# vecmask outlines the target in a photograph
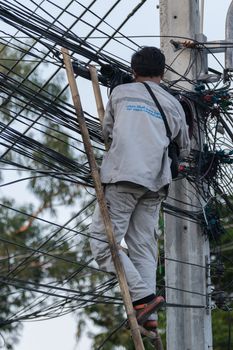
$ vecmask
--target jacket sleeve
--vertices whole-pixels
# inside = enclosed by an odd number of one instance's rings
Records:
[[[111,95],[107,104],[103,121],[103,136],[106,143],[111,143],[112,139],[112,134],[114,122],[114,117],[112,105],[112,100]]]
[[[178,111],[180,118],[180,129],[177,135],[174,140],[178,145],[180,149],[180,159],[182,159],[188,156],[190,152],[190,140],[188,131],[188,127],[186,123],[186,121],[185,114],[181,105],[180,105],[178,109]]]

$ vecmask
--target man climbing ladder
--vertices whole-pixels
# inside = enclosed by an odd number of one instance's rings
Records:
[[[161,51],[154,47],[144,47],[132,56],[131,65],[136,82],[117,86],[113,91],[108,102],[103,123],[103,135],[110,147],[103,160],[100,173],[102,183],[104,187],[105,197],[113,227],[114,236],[119,246],[124,237],[128,248],[128,255],[120,248],[119,255],[124,268],[130,294],[132,300],[138,323],[148,330],[157,330],[157,319],[155,311],[164,304],[164,298],[156,295],[157,240],[159,212],[161,203],[167,196],[168,187],[172,179],[168,154],[169,137],[167,137],[165,125],[161,114],[143,83],[145,82],[156,96],[166,116],[172,135],[180,149],[180,158],[188,154],[190,145],[185,117],[182,107],[174,97],[159,86],[164,73],[165,65],[165,58]],[[99,205],[97,204],[90,229],[92,238],[90,242],[93,255],[99,266],[109,272],[116,273],[109,247],[106,238],[106,232]]]

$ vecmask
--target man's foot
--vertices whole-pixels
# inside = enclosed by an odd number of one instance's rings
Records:
[[[163,306],[165,302],[164,298],[161,296],[156,296],[154,299],[146,304],[135,305],[134,308],[135,312],[136,310],[136,315],[137,321],[139,325],[143,325],[150,315],[156,310],[157,310]]]

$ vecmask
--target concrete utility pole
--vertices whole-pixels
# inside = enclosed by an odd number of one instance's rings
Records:
[[[212,350],[211,310],[207,308],[211,300],[206,296],[209,292],[209,281],[208,274],[209,270],[201,267],[208,267],[209,261],[209,243],[198,225],[185,219],[181,219],[167,215],[165,221],[165,242],[166,296],[166,302],[175,304],[204,306],[203,308],[179,307],[167,307],[167,350]],[[166,57],[167,65],[172,64],[172,68],[180,74],[184,74],[190,62],[191,49],[185,49],[181,51],[174,52],[174,48],[170,42],[171,38],[177,41],[184,41],[185,39],[174,37],[176,36],[196,39],[195,36],[200,33],[201,22],[200,17],[199,0],[160,0],[161,47]],[[185,210],[193,211],[198,210],[192,205],[200,207],[200,199],[192,186],[185,180],[180,180],[173,183],[170,196],[181,202],[173,201],[168,202]],[[187,77],[191,79],[196,79],[197,72],[201,72],[196,60]],[[170,81],[178,80],[179,76],[174,73],[167,72],[165,77]],[[204,141],[199,138],[196,145],[191,145],[199,150]],[[179,85],[192,90],[191,84],[184,82],[179,82]],[[192,55],[191,60],[196,58]],[[186,262],[194,265],[185,264]],[[177,55],[177,59],[173,62]]]
[[[225,28],[225,37],[226,41],[232,42],[233,38],[233,1],[232,1],[229,7],[227,14]],[[233,68],[233,49],[231,48],[227,48],[225,54],[225,68],[231,70],[232,72]]]

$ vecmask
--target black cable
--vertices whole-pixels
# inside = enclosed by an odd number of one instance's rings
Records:
[[[109,334],[101,344],[96,350],[100,350],[104,348],[103,347],[112,336],[117,332],[125,325],[127,321],[125,320],[122,322],[121,322],[119,326],[118,326],[113,330],[109,333]]]
[[[28,159],[31,157],[31,150],[35,149],[36,151],[40,150],[50,157],[50,161],[41,161],[41,163],[54,170],[52,175],[56,175],[58,179],[63,181],[66,179],[62,175],[69,174],[66,181],[78,181],[79,176],[75,176],[75,171],[79,172],[81,166],[81,177],[87,185],[91,185],[88,179],[88,170],[81,164],[74,162],[77,167],[72,168],[72,162],[49,150],[42,145],[22,136],[14,143],[18,136],[12,128],[2,124],[2,131],[4,139],[3,145],[7,147]],[[44,97],[33,95],[33,91],[24,88],[24,79],[21,84],[15,84],[15,81],[8,79],[8,81],[3,88],[4,88],[3,92],[9,96],[15,96],[15,93],[21,93],[21,100],[18,100],[20,105],[24,98],[25,102],[29,100],[32,105],[40,110],[38,118],[44,115],[47,118],[52,118],[51,116],[55,115],[58,124],[74,132],[77,130],[75,123],[72,119],[72,113],[67,110],[63,120],[62,115],[57,116],[58,108],[59,106],[52,101],[53,96],[47,96],[42,102],[38,97]],[[40,40],[36,42],[40,42],[48,48],[48,52],[57,54],[56,47],[57,42],[53,32],[58,26],[49,26],[48,31],[49,37],[45,38],[39,34],[33,26],[38,18],[38,24],[39,30],[46,28],[46,21],[34,15],[32,22],[31,19],[26,31],[31,36],[37,39],[38,34],[39,35]],[[178,208],[178,202],[173,206],[165,206],[165,210],[175,216],[194,222],[200,223],[201,221],[199,207],[195,206],[189,205],[190,210],[182,210]],[[123,61],[119,62],[111,55],[103,56],[102,52],[99,56],[97,47],[91,49],[89,43],[84,43],[83,38],[79,38],[80,40],[77,45],[78,47],[82,47],[83,44],[87,51],[83,50],[84,58],[89,59],[90,52],[95,55],[95,59],[104,60],[115,64],[128,72],[128,64],[122,66]],[[220,189],[221,187],[228,193],[232,193],[230,177],[228,183],[226,180],[230,173],[227,169],[224,169],[218,173],[218,181],[215,183],[209,179],[201,179],[207,182],[210,187]],[[179,82],[183,80],[189,81],[193,85],[196,83],[190,80],[186,76],[193,65],[194,56],[190,61],[183,76],[181,74],[175,83],[178,87]],[[30,12],[26,13],[25,17],[20,8],[21,4],[17,1],[20,10],[17,14],[17,9],[10,6],[10,1],[8,7],[16,14],[15,18],[18,28],[21,28],[17,21],[17,16],[22,15],[23,20],[30,15]],[[209,144],[213,141],[212,150],[215,150],[218,141],[216,131],[213,126],[210,134],[213,140],[209,137]],[[76,39],[74,34],[70,29],[70,35],[66,35],[63,41],[59,36],[59,43],[63,45],[69,41],[72,43]],[[63,305],[59,303],[55,304],[51,304],[51,312],[47,314],[48,317],[52,317],[53,310],[58,310],[55,312],[60,312],[59,308],[66,306],[66,299]],[[189,180],[192,181],[194,190],[198,187],[200,193],[202,189],[202,184],[197,182],[196,177],[189,175]],[[230,137],[232,134],[229,127],[231,120],[229,115],[225,115],[223,119],[225,123],[224,127],[228,132]],[[94,125],[91,120],[90,125],[90,129],[95,140],[95,142],[98,138],[98,130],[96,130],[97,125]],[[30,170],[30,167],[24,164],[18,164],[13,161],[11,162],[4,158],[3,164],[11,164],[26,169]],[[184,264],[193,265],[202,268],[207,268],[207,267],[192,263],[179,261],[180,260],[170,259],[171,261]],[[70,240],[64,235],[57,240],[57,245]],[[29,124],[29,117],[28,120],[28,131],[35,127],[36,124],[39,125],[39,118],[35,123],[31,120],[33,124]],[[52,253],[37,250],[37,252],[49,257],[54,258]],[[207,198],[213,189],[208,190],[206,190],[203,197]],[[81,272],[78,268],[70,277],[71,279]],[[199,164],[198,175],[201,176],[200,170],[201,168],[201,157],[199,157]],[[46,176],[48,171],[46,168],[40,176]],[[15,120],[19,118],[19,117],[24,118],[23,114],[15,115]],[[57,34],[62,36],[65,32],[59,29]],[[51,158],[55,162],[63,165],[57,168],[56,163],[51,162]],[[32,159],[38,162],[42,158],[38,157]],[[205,177],[209,175],[210,169],[210,164]],[[121,38],[121,36],[114,34],[113,40],[117,37]],[[33,316],[27,316],[30,317],[36,317],[40,314],[38,312]],[[67,115],[70,113],[69,117],[69,121],[67,124]],[[47,43],[51,40],[53,47]],[[64,104],[61,109],[69,107]],[[201,130],[202,127],[199,123],[198,130]],[[26,145],[30,150],[24,151]],[[112,37],[108,34],[107,39],[108,40]],[[176,307],[186,307],[188,306],[180,305]],[[206,127],[205,134],[209,132]],[[41,131],[41,134],[46,135],[46,133]],[[89,39],[93,39],[90,35],[89,31]],[[50,107],[50,115],[47,112]],[[98,139],[99,143],[101,144],[102,140]],[[73,234],[75,235],[76,230],[73,230]],[[57,56],[55,58],[56,63],[57,65]],[[44,87],[40,90],[44,92]],[[36,172],[36,168],[31,170]],[[62,67],[59,65],[58,70]],[[5,77],[1,80],[5,81]],[[45,123],[43,127],[47,127]],[[175,307],[172,303],[171,307]],[[60,22],[55,20],[55,22],[59,23]],[[40,132],[37,127],[37,132]],[[25,260],[25,267],[27,263]],[[28,109],[31,107],[28,105]]]

